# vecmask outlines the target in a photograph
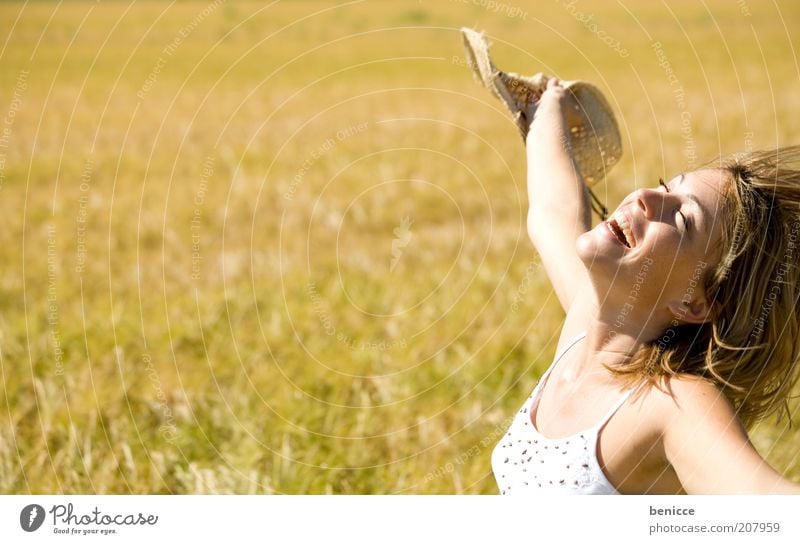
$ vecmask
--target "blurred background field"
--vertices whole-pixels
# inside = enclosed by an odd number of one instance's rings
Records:
[[[484,28],[493,41],[495,62],[508,70],[592,81],[604,90],[619,117],[625,156],[599,192],[612,209],[627,192],[733,151],[798,142],[800,71],[794,46],[800,35],[800,5],[796,2],[523,2],[413,1],[308,1],[260,3],[206,2],[0,3],[0,260],[0,493],[497,493],[488,460],[493,446],[552,358],[563,315],[525,233],[525,160],[517,130],[498,102],[473,81],[464,61],[458,27]],[[797,429],[769,419],[754,430],[753,442],[777,469],[800,480]]]

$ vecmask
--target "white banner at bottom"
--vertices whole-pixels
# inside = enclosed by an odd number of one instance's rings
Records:
[[[472,542],[481,543],[575,541],[579,539],[622,542],[722,542],[800,543],[800,497],[772,496],[661,496],[516,498],[504,496],[361,496],[43,496],[6,495],[0,497],[0,541],[17,543],[62,542],[101,542],[111,544],[196,538],[203,542],[224,540],[345,543]]]

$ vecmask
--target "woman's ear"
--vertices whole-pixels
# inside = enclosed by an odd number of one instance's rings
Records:
[[[714,318],[714,311],[715,307],[708,304],[704,298],[698,298],[690,302],[686,302],[681,300],[674,300],[669,302],[667,306],[671,314],[677,319],[682,322],[690,324],[701,324],[709,321]]]

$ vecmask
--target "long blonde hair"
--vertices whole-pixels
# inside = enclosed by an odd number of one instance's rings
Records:
[[[666,338],[643,346],[628,364],[608,368],[629,381],[648,381],[660,388],[667,376],[686,373],[702,377],[717,385],[733,404],[741,420],[748,426],[776,411],[790,416],[787,401],[800,371],[800,313],[798,303],[800,290],[800,145],[735,155],[715,161],[717,167],[730,174],[731,182],[724,186],[722,211],[723,232],[719,265],[704,272],[704,288],[707,299],[715,304],[712,321],[700,325],[680,324]]]

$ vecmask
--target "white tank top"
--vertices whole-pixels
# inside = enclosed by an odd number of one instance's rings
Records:
[[[531,420],[531,414],[538,406],[543,387],[553,368],[568,350],[586,335],[585,331],[572,340],[557,357],[541,378],[531,395],[516,415],[506,434],[494,448],[491,458],[492,469],[501,494],[525,494],[548,493],[571,494],[619,494],[602,471],[596,454],[599,432],[636,389],[629,390],[595,426],[567,437],[551,439],[540,434],[535,428]]]

